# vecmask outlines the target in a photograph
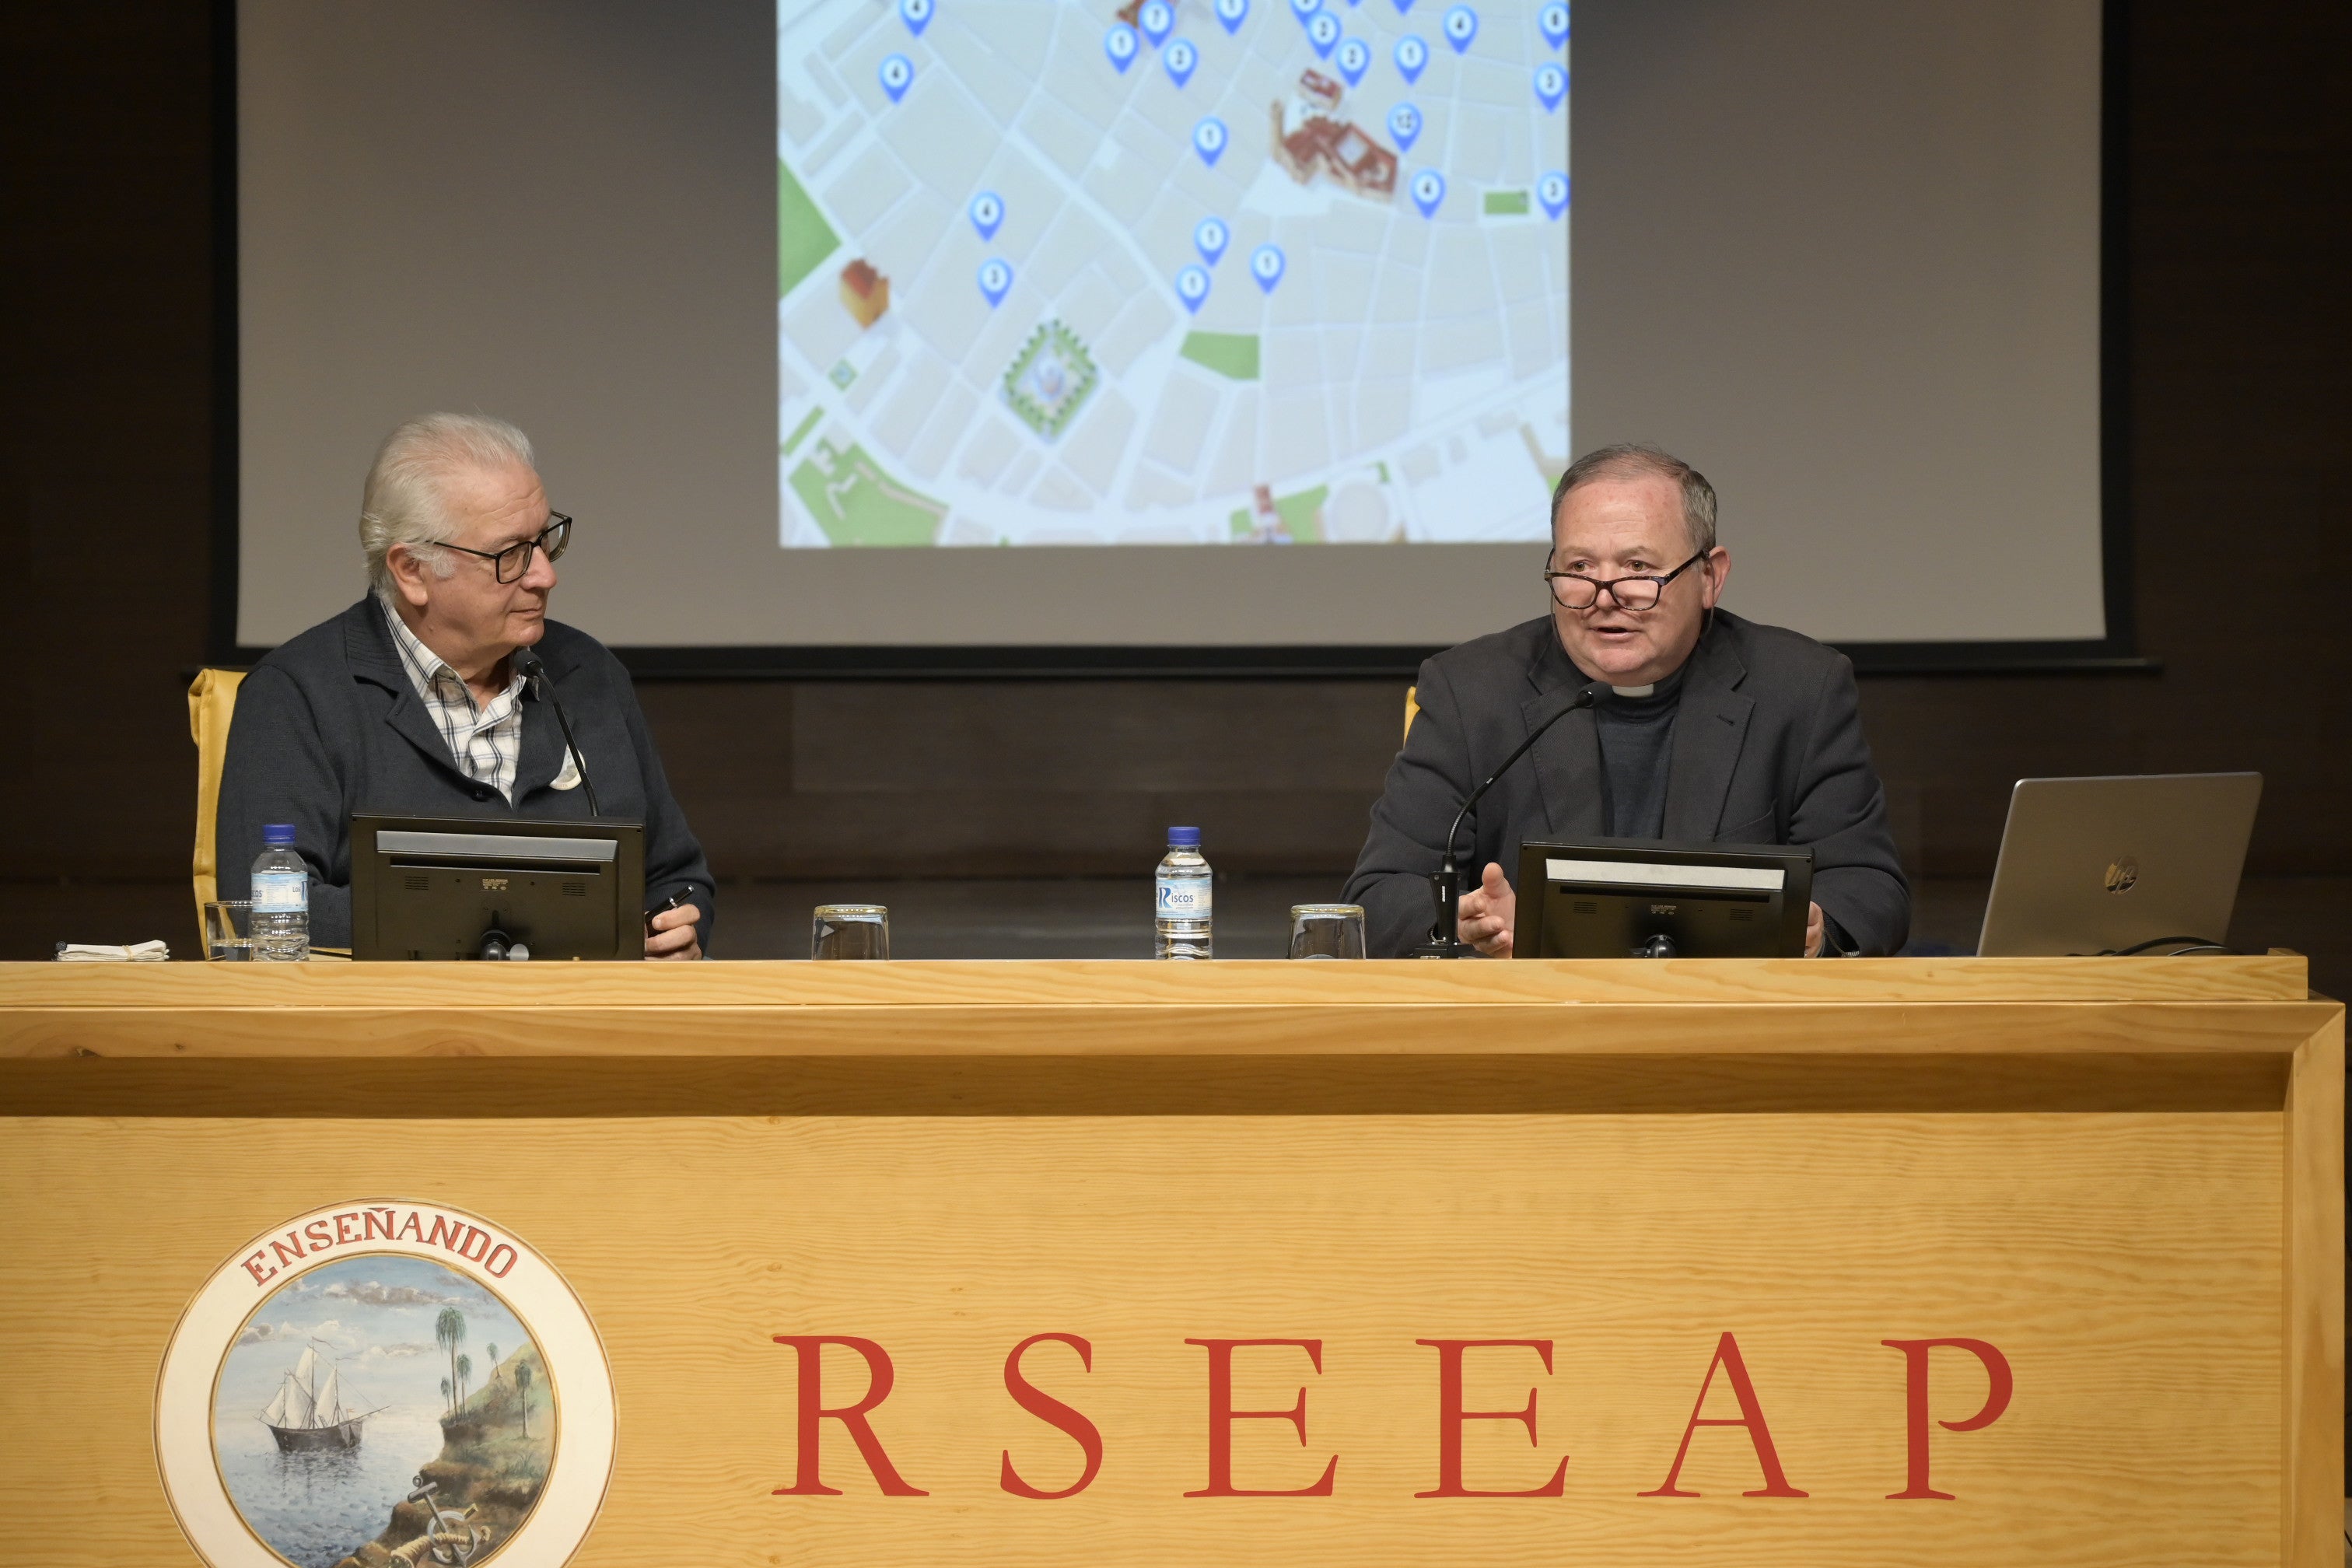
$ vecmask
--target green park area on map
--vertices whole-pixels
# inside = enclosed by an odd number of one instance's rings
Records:
[[[840,240],[789,167],[780,160],[778,198],[780,297],[789,295],[836,249]]]
[[[791,487],[834,546],[915,546],[930,544],[948,509],[946,504],[909,489],[882,472],[862,447],[854,445],[843,450],[820,438],[811,455],[788,476]]]
[[[1255,381],[1260,375],[1260,344],[1256,334],[1190,331],[1181,344],[1181,356],[1234,381]]]

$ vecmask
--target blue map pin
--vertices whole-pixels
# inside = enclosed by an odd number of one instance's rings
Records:
[[[1423,123],[1421,112],[1411,102],[1401,102],[1392,109],[1387,120],[1388,128],[1401,153],[1409,151],[1420,134]]]
[[[1396,8],[1400,15],[1408,13],[1414,0],[1394,0]]]
[[[1145,39],[1156,47],[1168,37],[1174,25],[1174,11],[1167,0],[1145,0],[1138,14],[1138,23]]]
[[[1250,270],[1264,292],[1270,293],[1282,279],[1286,266],[1286,259],[1281,249],[1273,244],[1265,244],[1256,248],[1251,257]]]
[[[1444,34],[1458,54],[1465,52],[1475,37],[1478,26],[1476,13],[1466,5],[1455,5],[1445,13],[1443,23]]]
[[[1569,83],[1566,70],[1556,62],[1547,62],[1538,68],[1534,75],[1534,87],[1536,94],[1548,111],[1557,110],[1567,92]]]
[[[1231,238],[1228,226],[1220,218],[1210,216],[1202,219],[1196,226],[1193,237],[1196,248],[1205,262],[1213,268],[1226,251]]]
[[[1549,217],[1558,219],[1569,205],[1570,194],[1569,179],[1565,172],[1552,171],[1539,177],[1537,187],[1538,196]]]
[[[1538,26],[1548,44],[1556,50],[1566,42],[1570,34],[1570,6],[1557,0],[1542,7],[1538,15]]]
[[[1202,267],[1194,263],[1181,268],[1175,276],[1175,286],[1180,298],[1190,312],[1196,312],[1208,295],[1211,285],[1210,274]]]
[[[1431,216],[1445,197],[1446,185],[1443,175],[1433,170],[1423,170],[1414,175],[1410,187],[1412,197],[1424,216]]]
[[[935,0],[900,0],[898,10],[902,19],[915,36],[919,37],[932,17]]]
[[[1230,36],[1236,33],[1246,18],[1249,6],[1249,0],[1215,0],[1214,10],[1219,20]]]
[[[1399,40],[1394,52],[1395,63],[1409,85],[1415,82],[1428,62],[1429,56],[1426,45],[1418,36],[1408,34]]]
[[[991,258],[982,264],[977,274],[978,287],[992,309],[998,305],[1013,285],[1013,276],[1011,266],[1000,258]]]
[[[1192,137],[1192,144],[1205,164],[1213,167],[1228,144],[1227,128],[1220,119],[1213,116],[1202,119],[1196,126]]]
[[[1168,74],[1180,89],[1186,85],[1197,67],[1199,58],[1196,47],[1188,39],[1177,38],[1168,44],[1161,57]]]
[[[983,241],[992,241],[1005,216],[1003,199],[993,192],[982,191],[973,197],[968,207],[968,216]]]
[[[1111,63],[1123,74],[1139,52],[1140,44],[1135,30],[1123,23],[1114,23],[1105,37],[1105,51]]]
[[[1291,0],[1291,5],[1295,17],[1303,25],[1308,22],[1314,15],[1321,9],[1322,0]]]
[[[914,71],[911,62],[903,55],[894,54],[886,58],[880,64],[877,74],[879,82],[890,100],[895,103],[901,100],[912,82]]]
[[[1307,37],[1319,57],[1328,58],[1339,41],[1341,35],[1341,26],[1338,17],[1328,10],[1318,10],[1307,23]]]
[[[1360,38],[1349,37],[1339,46],[1336,58],[1337,67],[1351,89],[1359,84],[1369,68],[1371,58],[1370,47]]]

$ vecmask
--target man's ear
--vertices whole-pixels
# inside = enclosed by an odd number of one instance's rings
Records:
[[[423,611],[428,603],[429,595],[425,580],[430,569],[412,551],[409,545],[404,542],[392,545],[386,552],[385,563],[392,578],[394,592],[414,609]]]
[[[1703,600],[1704,607],[1712,610],[1717,604],[1727,584],[1730,570],[1730,553],[1727,548],[1717,546],[1713,551],[1704,567],[1708,586]]]

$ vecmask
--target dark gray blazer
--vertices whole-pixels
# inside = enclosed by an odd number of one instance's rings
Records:
[[[1907,938],[1910,898],[1888,826],[1884,794],[1863,735],[1852,664],[1842,655],[1802,636],[1718,611],[1685,668],[1669,765],[1664,837],[1678,841],[1811,845],[1816,855],[1812,898],[1862,953],[1893,953]],[[1585,683],[1546,616],[1452,648],[1422,664],[1416,698],[1422,710],[1391,770],[1345,897],[1366,907],[1370,954],[1398,957],[1428,938],[1434,909],[1427,875],[1438,869],[1443,835],[1464,800],[1537,726],[1574,699]],[[1598,838],[1604,834],[1599,740],[1588,710],[1561,719],[1480,803],[1461,830],[1466,881],[1495,861],[1515,880],[1522,840]]]
[[[310,937],[317,946],[348,948],[352,939],[349,820],[355,812],[584,819],[590,815],[583,792],[551,788],[563,763],[562,737],[552,708],[526,687],[513,805],[463,774],[400,662],[381,603],[372,595],[271,651],[238,688],[222,780],[215,837],[220,898],[244,900],[266,823],[293,823],[299,849],[311,868]],[[709,952],[715,917],[712,880],[704,855],[671,795],[625,669],[599,641],[551,620],[537,650],[574,724],[575,738],[604,815],[645,823],[647,907],[684,889],[700,910],[699,941]]]

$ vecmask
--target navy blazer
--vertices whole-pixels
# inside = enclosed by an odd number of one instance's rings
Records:
[[[1816,851],[1812,898],[1862,953],[1893,953],[1908,937],[1909,893],[1890,832],[1883,789],[1863,735],[1853,666],[1845,657],[1799,634],[1717,611],[1685,666],[1668,769],[1664,835],[1670,841],[1808,845]],[[1586,685],[1548,616],[1442,652],[1422,664],[1416,700],[1422,709],[1391,769],[1345,897],[1366,907],[1368,953],[1399,957],[1429,937],[1435,909],[1427,876],[1438,869],[1443,837],[1464,799],[1542,721],[1559,712]],[[1515,880],[1523,840],[1600,838],[1605,835],[1598,730],[1589,710],[1561,718],[1480,803],[1462,828],[1465,884],[1493,861]]]
[[[584,793],[551,787],[564,763],[562,736],[552,708],[526,684],[513,805],[463,773],[401,663],[381,602],[373,595],[271,651],[238,688],[222,779],[215,837],[219,898],[248,898],[251,860],[261,852],[264,825],[289,822],[310,872],[310,926],[313,944],[341,949],[352,942],[350,823],[354,813],[587,819]],[[642,821],[646,829],[646,898],[650,909],[679,891],[700,909],[699,941],[709,951],[715,918],[714,889],[705,856],[670,791],[625,669],[600,642],[575,628],[550,620],[537,649],[572,721],[577,743],[604,815]]]

